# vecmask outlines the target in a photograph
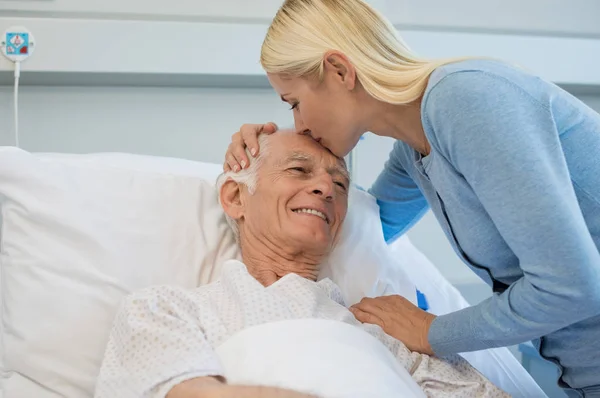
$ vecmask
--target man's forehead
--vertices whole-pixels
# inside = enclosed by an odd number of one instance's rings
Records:
[[[348,178],[350,177],[344,160],[336,157],[324,150],[322,152],[310,151],[299,149],[291,149],[280,154],[277,164],[287,164],[295,161],[302,162],[320,162],[324,160],[325,166],[329,169],[336,171]]]
[[[337,157],[330,152],[315,141],[309,136],[299,134],[291,132],[281,132],[270,136],[272,148],[270,157],[272,156],[277,164],[287,163],[293,161],[324,161],[329,163],[329,167],[333,167],[339,170],[343,174],[348,174],[347,167],[345,161]]]
[[[318,160],[322,159],[332,164],[337,164],[345,168],[345,161],[328,152],[327,150],[319,151],[310,151],[302,149],[298,149],[290,148],[290,149],[282,153],[281,160],[285,161],[292,160],[300,160],[304,161],[311,160]]]

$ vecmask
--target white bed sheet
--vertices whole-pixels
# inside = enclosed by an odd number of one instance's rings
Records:
[[[265,384],[310,393],[329,398],[383,398],[400,396],[404,398],[425,398],[425,394],[386,347],[371,335],[357,328],[342,322],[317,319],[300,319],[275,322],[252,327],[241,331],[216,348],[216,352],[225,370],[225,377],[235,384],[250,385],[258,385]]]

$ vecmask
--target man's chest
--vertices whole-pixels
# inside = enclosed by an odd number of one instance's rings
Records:
[[[212,346],[217,346],[238,332],[251,327],[272,322],[297,319],[321,319],[334,320],[362,327],[349,310],[331,297],[335,292],[311,282],[295,281],[290,279],[267,289],[253,289],[249,288],[232,290],[229,285],[204,296],[199,302],[201,317],[199,324]]]

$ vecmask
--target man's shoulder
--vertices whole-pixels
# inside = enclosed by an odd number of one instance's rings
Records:
[[[122,307],[151,307],[163,302],[173,302],[190,301],[198,292],[202,288],[188,288],[183,286],[171,285],[153,285],[135,291],[125,296],[122,301]]]
[[[167,285],[153,285],[132,292],[124,297],[121,302],[121,308],[130,310],[135,307],[140,308],[164,308],[179,307],[183,306],[190,309],[196,307],[203,302],[220,289],[222,280],[218,279],[208,284],[199,286]]]
[[[193,299],[208,294],[221,286],[221,281],[223,277],[228,277],[231,273],[247,272],[244,264],[237,260],[228,260],[223,263],[221,275],[210,283],[198,286],[188,286],[172,284],[158,285],[152,285],[134,291],[128,294],[124,298],[125,302],[130,303],[153,301],[159,299]]]
[[[324,278],[317,281],[316,283],[327,295],[330,299],[345,307],[347,307],[341,290],[339,286],[330,279],[328,278]]]

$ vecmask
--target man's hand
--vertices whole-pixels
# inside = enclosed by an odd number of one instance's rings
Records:
[[[173,387],[166,396],[166,398],[197,398],[204,397],[206,392],[210,392],[212,390],[223,388],[225,385],[223,378],[219,377],[205,376],[207,377],[199,377],[187,380]]]
[[[289,390],[271,387],[245,387],[241,386],[237,387],[232,386],[232,391],[222,398],[318,398],[317,396]]]
[[[409,350],[430,355],[434,354],[428,340],[428,334],[430,326],[436,316],[426,312],[414,305],[408,300],[398,295],[373,298],[363,298],[360,303],[353,305],[350,310],[360,322],[365,323],[377,324],[389,335],[404,343]]]
[[[288,390],[272,387],[227,385],[221,377],[199,377],[182,382],[176,386],[168,393],[166,398],[317,398],[316,396]]]

